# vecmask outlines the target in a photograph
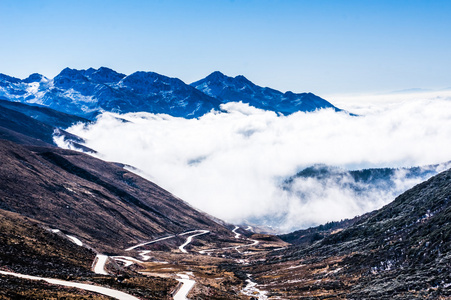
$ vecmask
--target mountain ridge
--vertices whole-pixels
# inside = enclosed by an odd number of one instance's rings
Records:
[[[213,110],[221,111],[221,104],[229,102],[243,102],[258,108],[268,110],[287,115],[299,111],[310,112],[318,109],[329,108],[339,111],[339,109],[320,97],[310,93],[295,94],[291,92],[283,93],[273,89],[259,87],[241,75],[234,78],[226,76],[218,71],[197,82],[210,82],[214,77],[217,85],[230,86],[240,84],[242,87],[229,90],[227,98],[218,91],[212,93],[193,84],[189,85],[177,78],[172,78],[153,72],[138,71],[128,75],[121,74],[105,66],[98,69],[91,68],[84,70],[65,68],[52,79],[48,79],[42,75],[35,73],[23,80],[6,75],[0,73],[0,99],[35,105],[45,106],[56,110],[93,120],[96,115],[105,111],[124,113],[133,112],[143,112],[168,114],[175,117],[192,118],[197,118]]]
[[[231,77],[225,75],[219,71],[215,71],[205,78],[190,84],[192,86],[202,91],[206,94],[220,100],[224,103],[231,102],[242,102],[261,109],[274,111],[286,115],[299,111],[310,112],[318,109],[329,108],[339,112],[340,110],[325,100],[311,93],[302,93],[298,94],[288,91],[284,93],[268,87],[262,87],[255,84],[242,75]]]

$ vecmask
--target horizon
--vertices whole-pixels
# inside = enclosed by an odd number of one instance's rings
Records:
[[[202,0],[186,3],[182,1],[103,1],[67,1],[63,3],[53,0],[34,2],[5,0],[0,3],[0,25],[4,30],[4,43],[9,46],[1,49],[0,73],[21,78],[37,72],[51,79],[66,67],[78,69],[105,66],[127,75],[139,70],[154,72],[190,83],[202,78],[216,70],[233,77],[241,74],[256,84],[273,88],[281,91],[310,92],[318,95],[379,93],[416,88],[427,89],[445,89],[451,86],[450,62],[447,51],[451,46],[449,38],[451,3],[446,1],[398,1],[380,1],[373,3],[354,1],[228,1],[214,2]]]

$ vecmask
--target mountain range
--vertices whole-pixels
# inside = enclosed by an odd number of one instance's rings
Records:
[[[251,106],[265,110],[274,111],[286,115],[299,111],[309,112],[324,108],[338,109],[325,100],[311,93],[306,93],[296,94],[292,92],[283,93],[279,91],[266,87],[261,87],[253,83],[243,76],[230,77],[225,75],[217,70],[205,78],[190,84],[192,86],[208,95],[217,99],[224,103],[231,102],[241,102],[249,104]]]
[[[137,112],[162,113],[177,117],[192,118],[197,118],[212,110],[221,111],[221,104],[232,102],[242,102],[258,108],[274,111],[285,115],[300,111],[308,112],[324,108],[338,109],[325,100],[310,93],[297,94],[290,92],[283,93],[269,88],[265,88],[255,85],[243,76],[238,76],[234,78],[226,76],[219,72],[215,72],[203,79],[189,85],[176,78],[172,78],[152,72],[144,72],[140,71],[129,75],[125,75],[105,67],[97,69],[78,70],[67,68],[61,71],[53,80],[36,73],[23,80],[5,75],[0,74],[0,99],[48,107],[58,111],[82,117],[88,119],[92,119],[98,114],[105,111],[122,113]]]

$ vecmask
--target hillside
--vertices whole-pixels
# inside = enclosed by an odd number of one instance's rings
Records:
[[[0,208],[16,212],[43,222],[49,226],[75,235],[88,244],[100,250],[117,251],[140,241],[169,233],[179,233],[193,229],[206,229],[222,234],[229,235],[228,230],[214,222],[208,217],[154,184],[126,170],[119,165],[102,161],[82,153],[48,147],[26,147],[0,140],[0,150],[2,161],[0,165]]]
[[[170,299],[169,295],[171,290],[175,288],[177,281],[170,279],[146,278],[136,273],[123,270],[116,277],[100,276],[92,272],[91,267],[96,255],[92,250],[77,245],[60,232],[54,232],[42,228],[43,224],[35,220],[24,217],[18,214],[0,209],[0,271],[4,271],[30,275],[61,279],[100,285],[138,295],[146,299]],[[50,285],[42,281],[28,280],[6,275],[0,273],[0,299],[112,299],[100,294],[79,289]],[[122,278],[121,283],[118,278]]]
[[[77,123],[88,123],[91,122],[87,119],[70,114],[63,113],[46,107],[29,105],[23,103],[17,102],[13,102],[5,100],[0,100],[0,106],[5,108],[19,112],[35,120],[60,129],[64,129],[69,127]]]
[[[339,230],[310,246],[293,247],[271,253],[265,257],[267,262],[258,262],[246,270],[253,274],[261,289],[270,290],[273,295],[279,295],[283,297],[295,296],[299,299],[327,299],[334,298],[361,299],[444,299],[451,296],[451,277],[448,271],[451,265],[451,169],[439,174],[409,190],[381,209],[365,216],[346,229]]]
[[[96,152],[82,145],[83,139],[67,132],[61,128],[68,125],[80,122],[87,122],[87,120],[55,111],[47,108],[35,107],[19,103],[14,103],[7,101],[0,101],[0,139],[9,140],[19,144],[39,146],[55,146],[54,137],[61,138],[74,146],[87,152]]]
[[[128,171],[129,167],[116,163],[106,162],[83,153],[53,147],[50,143],[58,117],[65,115],[57,113],[57,118],[47,118],[52,111],[48,109],[40,110],[43,123],[32,116],[35,108],[20,104],[13,104],[13,110],[0,105],[3,119],[0,128],[5,133],[0,141],[0,229],[2,229],[0,254],[0,299],[45,299],[56,298],[79,299],[105,299],[107,297],[78,288],[68,288],[58,285],[14,277],[3,272],[8,272],[52,278],[104,287],[138,296],[142,299],[170,299],[179,289],[176,279],[182,274],[196,272],[196,295],[210,294],[210,299],[223,299],[233,294],[233,299],[244,299],[239,295],[242,282],[232,273],[224,272],[220,265],[235,258],[219,254],[230,249],[254,246],[256,241],[236,237],[238,233],[230,231],[234,226],[223,227],[223,222],[194,209],[185,202],[154,184]],[[266,247],[274,248],[274,242],[268,242]],[[275,244],[285,244],[280,240]]]

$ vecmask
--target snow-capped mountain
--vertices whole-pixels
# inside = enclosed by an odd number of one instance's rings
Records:
[[[164,113],[179,117],[191,118],[200,116],[211,110],[219,107],[220,103],[217,99],[210,97],[190,86],[175,78],[171,78],[152,72],[136,72],[127,76],[104,67],[98,69],[78,70],[66,68],[54,78],[50,80],[38,74],[34,74],[23,80],[0,74],[0,97],[7,100],[46,106],[56,110],[80,116],[90,118],[103,111],[112,111],[125,113],[142,111],[154,113]]]
[[[241,101],[255,107],[267,110],[278,112],[287,115],[299,111],[308,112],[323,108],[331,108],[339,110],[327,101],[311,93],[304,93],[296,94],[292,92],[283,93],[279,91],[266,87],[261,87],[251,82],[243,76],[230,77],[225,75],[217,70],[205,78],[190,84],[194,87],[210,96],[218,99],[224,103]]]
[[[96,69],[79,70],[67,68],[51,80],[36,73],[23,80],[5,75],[0,74],[0,99],[29,104],[46,106],[59,111],[91,119],[103,111],[119,112],[123,113],[136,112],[165,113],[176,117],[193,118],[199,117],[212,110],[219,110],[222,103],[241,101],[255,107],[284,114],[288,114],[298,111],[312,111],[323,108],[329,108],[338,109],[325,100],[310,93],[295,94],[290,92],[284,93],[268,88],[259,87],[242,76],[228,77],[219,72],[215,72],[204,79],[189,85],[179,79],[167,77],[153,72],[145,72],[139,71],[127,76],[105,67]]]

